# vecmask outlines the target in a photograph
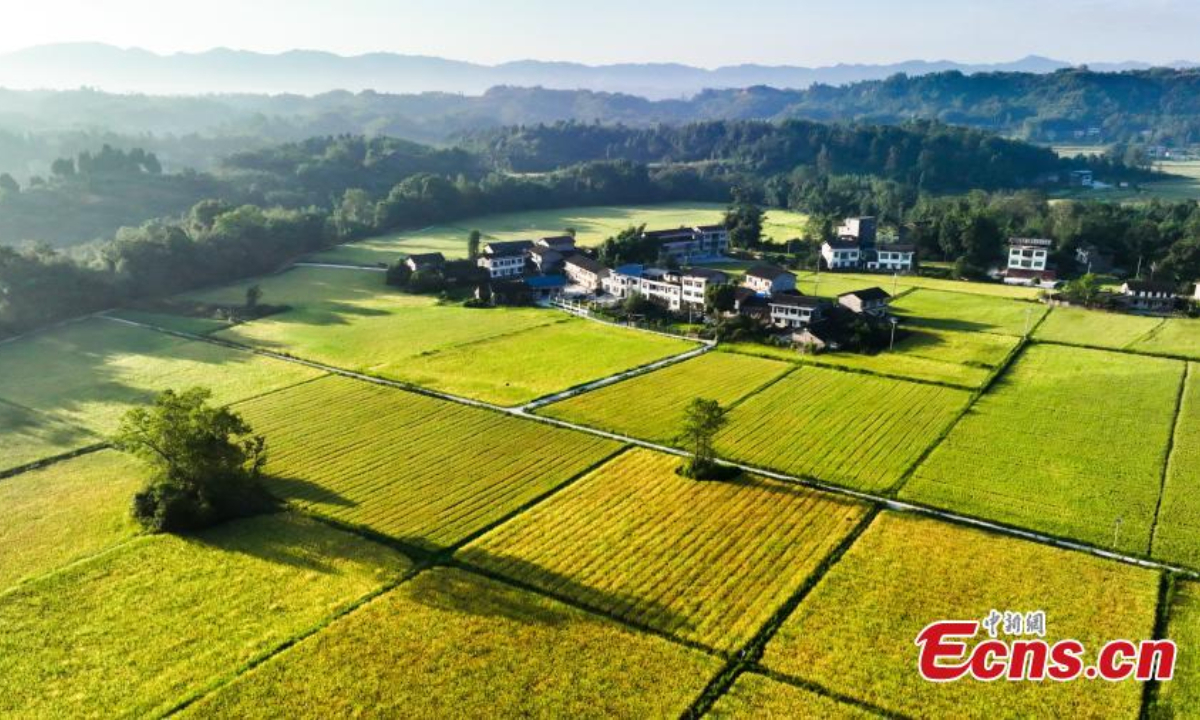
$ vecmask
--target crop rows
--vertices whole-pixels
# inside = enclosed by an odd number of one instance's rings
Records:
[[[709,483],[690,481],[675,473],[680,459],[639,449],[623,454],[565,490],[467,546],[460,554],[464,561],[524,581],[624,619],[729,652],[746,642],[864,516],[866,506],[792,486],[751,478],[735,483]]]
[[[1019,359],[1000,384],[979,401],[915,473],[901,495],[951,509],[1141,554],[1147,550],[1183,366],[1176,361],[1051,345],[1034,345]]]
[[[547,598],[460,570],[440,568],[425,572],[328,627],[317,636],[244,675],[188,710],[191,717],[244,718],[264,714],[285,717],[353,717],[365,713],[373,717],[449,718],[454,717],[678,717],[722,665],[718,659],[636,631]]]
[[[1180,406],[1161,504],[1154,535],[1153,554],[1156,558],[1200,568],[1200,367],[1194,363],[1189,366],[1185,389]]]
[[[1043,305],[989,296],[924,289],[919,289],[891,303],[893,310],[908,322],[923,326],[948,330],[979,331],[1018,336],[1033,328],[1048,309]]]
[[[693,399],[699,397],[717,401],[726,407],[791,369],[792,365],[754,357],[717,352],[703,356],[551,405],[541,410],[541,414],[657,442],[672,443],[679,431],[686,406]]]
[[[1113,638],[1150,639],[1155,625],[1159,574],[1103,559],[1000,536],[931,519],[884,512],[870,526],[812,590],[768,645],[762,661],[769,669],[804,680],[901,715],[928,717],[1137,717],[1143,688],[1136,682],[985,682],[929,683],[916,670],[914,639],[929,622],[942,619],[981,620],[992,610],[1021,612],[1045,611],[1047,643],[1067,638],[1080,640],[1092,652]]]
[[[856,706],[754,673],[746,673],[738,677],[736,682],[714,706],[707,717],[719,719],[762,718],[827,718],[833,720],[862,720],[878,716]]]
[[[804,367],[745,401],[730,413],[728,427],[717,437],[717,448],[724,456],[762,467],[873,491],[885,490],[898,482],[906,470],[939,437],[967,403],[970,395],[963,391],[823,369]]]
[[[559,485],[606,457],[620,447],[614,442],[422,396],[332,376],[239,406],[258,432],[265,434],[269,442],[268,485],[275,494],[317,513],[371,529],[421,547],[435,549],[455,543]]]

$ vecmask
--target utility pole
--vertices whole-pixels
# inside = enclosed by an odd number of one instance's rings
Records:
[[[891,320],[891,334],[889,348],[889,352],[892,352],[894,349],[894,344],[896,328],[898,323],[894,316]]]
[[[892,295],[895,296],[897,290],[898,284],[898,270],[893,275],[893,290]]]
[[[1137,269],[1135,273],[1135,278],[1141,280],[1140,276],[1141,268],[1143,260],[1143,255],[1139,255],[1138,263],[1137,265]]]

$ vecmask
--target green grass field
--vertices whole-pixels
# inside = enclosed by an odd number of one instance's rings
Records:
[[[718,659],[621,626],[563,604],[458,570],[437,569],[424,573],[341,620],[316,637],[280,655],[188,710],[192,717],[244,718],[264,714],[293,717],[489,717],[655,718],[679,716],[722,665]]]
[[[756,343],[729,343],[721,345],[720,350],[803,363],[863,371],[892,377],[953,385],[968,389],[976,389],[982,387],[1019,342],[1019,338],[988,333],[972,333],[913,327],[904,329],[893,350],[870,355],[846,352],[827,352],[814,355],[803,354],[793,349]]]
[[[484,235],[484,241],[530,239],[563,234],[567,228],[574,228],[580,246],[595,246],[629,227],[644,224],[650,229],[669,229],[685,226],[721,223],[726,206],[713,203],[683,203],[654,205],[578,207],[555,210],[531,211],[485,216],[463,220],[450,225],[436,226],[415,231],[405,231],[337,247],[313,256],[313,261],[361,264],[393,264],[401,255],[423,252],[441,252],[448,257],[465,257],[470,230],[477,229]],[[779,212],[777,220],[781,229],[791,227],[801,215]]]
[[[266,303],[290,305],[290,311],[234,327],[215,336],[261,348],[284,351],[311,360],[495,403],[518,404],[694,348],[694,343],[589,322],[552,310],[532,308],[471,309],[457,304],[440,304],[436,299],[390,291],[383,283],[382,273],[320,268],[297,268],[255,283],[263,289]],[[208,292],[197,298],[209,302],[231,302],[244,295],[245,284]]]
[[[1032,331],[1047,309],[1043,305],[997,297],[923,289],[919,289],[891,303],[893,311],[907,324],[947,330],[987,332],[1017,336],[1023,335],[1027,330]]]
[[[864,505],[797,487],[749,477],[737,482],[694,482],[675,473],[681,459],[634,448],[554,496],[467,546],[459,555],[463,561],[563,595],[616,616],[728,652],[744,644],[807,577],[838,542],[852,530],[865,513]]]
[[[805,366],[737,406],[728,416],[730,424],[717,436],[716,447],[723,456],[761,467],[872,491],[884,491],[897,483],[928,446],[935,442],[970,399],[965,391]]]
[[[797,274],[797,290],[806,295],[834,299],[839,295],[878,286],[890,293],[903,292],[907,287],[901,283],[906,279],[902,277],[895,283],[892,275],[856,275],[828,272],[816,273],[805,272]]]
[[[993,282],[977,282],[961,281],[915,275],[897,275],[885,273],[865,273],[823,272],[819,274],[820,283],[815,272],[800,272],[798,279],[799,288],[807,294],[818,294],[822,296],[831,296],[843,292],[877,286],[893,294],[899,294],[909,289],[918,288],[954,292],[1000,298],[1024,300],[1037,300],[1039,289]],[[926,265],[935,266],[939,263],[922,263]]]
[[[580,319],[571,319],[518,333],[421,355],[388,370],[390,377],[455,395],[506,406],[513,406],[695,349],[700,346],[693,342],[604,325]]]
[[[685,407],[696,397],[716,400],[726,408],[790,370],[792,366],[780,362],[723,352],[711,352],[697,358],[556,403],[538,410],[539,414],[661,443],[673,444],[679,433]]]
[[[1192,362],[1188,367],[1186,384],[1175,429],[1171,454],[1153,541],[1153,556],[1159,559],[1200,568],[1200,367]]]
[[[215,402],[228,403],[317,377],[318,371],[208,344],[180,339],[148,330],[95,319],[61,327],[0,346],[0,444],[5,447],[0,467],[11,467],[94,443],[99,436],[114,431],[122,414],[132,407],[150,402],[160,390],[202,385],[213,389]]]
[[[436,549],[454,544],[556,487],[619,449],[615,442],[355,380],[330,377],[237,406],[269,443],[268,486],[276,495],[308,511],[373,530],[423,548]]]
[[[834,720],[859,720],[878,717],[874,713],[811,691],[754,673],[745,673],[738,678],[734,685],[715,705],[708,716],[724,720],[736,720],[750,718],[828,718]]]
[[[307,520],[280,515],[231,523],[191,538],[164,536],[143,537],[50,576],[19,586],[0,597],[0,715],[33,717],[158,715],[300,634],[313,629],[358,600],[397,580],[409,564],[391,550]]]
[[[918,517],[883,513],[816,586],[768,645],[762,663],[772,670],[802,679],[904,716],[937,717],[1138,717],[1143,687],[1138,683],[1074,682],[926,682],[917,671],[915,638],[928,623],[940,619],[983,619],[992,610],[1025,612],[1042,609],[1047,614],[1047,642],[1065,638],[1079,639],[1092,653],[1112,638],[1152,638],[1158,591],[1158,575],[1151,571]]]
[[[953,510],[1136,553],[1146,553],[1160,488],[1164,460],[1184,366],[1182,362],[1063,346],[1033,345],[1023,355],[993,389],[979,401],[915,473],[900,495]]]
[[[1053,308],[1034,335],[1035,339],[1078,345],[1115,349],[1123,349],[1129,347],[1166,321],[1160,318],[1111,313],[1075,308]]]
[[[133,536],[139,530],[130,517],[131,497],[149,479],[149,470],[139,462],[115,451],[107,450],[54,464],[43,469],[28,472],[0,481],[0,592],[24,579],[43,575],[69,563],[94,554]]]
[[[1173,681],[1160,683],[1156,704],[1150,710],[1148,717],[1158,720],[1193,717],[1200,711],[1200,654],[1194,650],[1200,646],[1200,584],[1193,581],[1180,581],[1175,584],[1170,600],[1169,621],[1165,636],[1174,640],[1179,648]]]

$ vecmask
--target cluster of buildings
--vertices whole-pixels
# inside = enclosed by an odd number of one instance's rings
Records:
[[[908,273],[916,269],[916,245],[893,240],[879,241],[876,217],[856,217],[845,220],[837,230],[837,239],[824,242],[821,247],[821,262],[827,270],[863,270]]]

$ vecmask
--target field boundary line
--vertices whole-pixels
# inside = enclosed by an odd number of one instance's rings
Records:
[[[1163,573],[1160,579],[1155,620],[1152,636],[1152,640],[1166,640],[1175,588],[1175,580],[1173,575],[1169,573]],[[1142,701],[1138,720],[1149,720],[1153,715],[1153,710],[1157,705],[1161,684],[1159,680],[1152,678],[1142,686]]]
[[[1183,404],[1189,385],[1192,368],[1192,363],[1185,363],[1176,398],[1175,410],[1172,416],[1172,422],[1165,451],[1158,495],[1150,531],[1146,554],[1152,555],[1162,505],[1173,461],[1177,435],[1179,431],[1179,422],[1183,409]]]
[[[356,270],[387,273],[387,269],[376,265],[366,265],[346,263],[318,262],[299,261],[292,263],[291,267],[312,268],[344,270]]]
[[[153,536],[143,531],[138,531],[129,536],[119,540],[112,544],[85,555],[76,558],[38,574],[23,577],[13,584],[6,587],[0,588],[0,600],[33,584],[49,580],[78,566],[90,563],[141,539]]]
[[[19,475],[48,467],[63,462],[81,457],[111,448],[111,443],[105,441],[85,446],[66,452],[46,457],[18,466],[0,471],[0,480],[10,479]]]
[[[1158,352],[1151,352],[1121,348],[1106,347],[1066,341],[1041,338],[1031,338],[1031,342],[1042,344],[1051,345],[1102,352],[1108,352],[1143,357],[1147,357],[1184,362],[1200,362],[1200,357],[1189,356]]]
[[[833,364],[828,364],[801,359],[791,359],[767,354],[751,352],[740,349],[724,349],[719,345],[715,350],[721,352],[787,363],[800,367],[811,367],[846,373],[870,376],[883,379],[944,388],[969,392],[976,392],[979,387],[957,384],[950,382],[910,377],[863,368],[857,368]]]
[[[556,393],[538,398],[517,407],[526,412],[531,412],[546,406],[569,399],[573,397],[639,377],[646,374],[700,357],[712,351],[716,345],[702,344],[701,346],[683,353],[660,359],[616,374],[578,385]]]
[[[871,506],[850,532],[830,550],[814,569],[743,646],[733,654],[725,667],[715,676],[681,717],[685,720],[703,717],[720,698],[724,696],[742,674],[758,664],[767,646],[787,620],[809,594],[874,521],[880,512],[879,506]]]
[[[796,484],[827,493],[882,505],[888,509],[904,512],[913,512],[1043,544],[1076,551],[1141,567],[1171,571],[1193,579],[1200,579],[1200,572],[1136,556],[1126,555],[1082,542],[956,513],[932,506],[898,499],[829,483],[815,478],[796,476],[729,460],[721,459],[720,464],[773,479]],[[270,351],[260,350],[213,338],[207,338],[117,318],[104,318],[111,321],[136,325],[190,339],[223,345],[227,347],[326,370],[331,374],[481,409],[597,436],[679,457],[689,457],[686,451],[633,437],[526,412],[520,407],[508,408],[342,369]]]
[[[779,683],[824,696],[843,704],[854,706],[881,717],[899,720],[909,720],[910,716],[883,708],[861,699],[832,690],[823,685],[810,680],[804,679],[772,670],[758,663],[753,663],[744,673],[758,675]]]
[[[1121,349],[1130,349],[1135,345],[1139,343],[1150,339],[1160,333],[1165,328],[1169,318],[1163,316],[1155,325],[1145,332],[1124,345]]]

